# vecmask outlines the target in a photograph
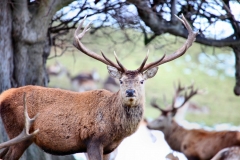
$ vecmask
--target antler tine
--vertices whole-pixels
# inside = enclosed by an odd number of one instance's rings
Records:
[[[144,71],[148,69],[165,63],[173,60],[183,55],[186,51],[192,44],[195,40],[198,33],[199,32],[193,32],[193,31],[190,25],[183,15],[182,14],[182,19],[175,15],[184,25],[188,31],[189,34],[187,39],[182,47],[177,50],[176,52],[166,56],[165,55],[160,59],[155,62],[145,65],[145,67],[141,70]]]
[[[156,61],[145,65],[141,70],[143,72],[146,70],[156,66],[158,66],[159,63],[165,58],[166,54],[164,54],[160,59]]]
[[[125,72],[125,69],[124,71],[125,68],[122,68],[120,65],[120,67],[113,62],[105,56],[103,52],[101,50],[101,53],[104,59],[112,66],[123,72]]]
[[[39,129],[36,130],[30,134],[29,133],[30,128],[32,124],[35,120],[38,115],[38,113],[35,117],[31,118],[33,119],[29,118],[27,111],[26,102],[26,96],[25,92],[23,98],[24,106],[24,112],[25,122],[25,126],[22,132],[16,137],[6,142],[0,144],[0,149],[8,147],[16,144],[29,139],[33,138],[39,131]]]
[[[190,93],[188,94],[186,91],[184,94],[184,100],[182,104],[177,108],[175,109],[178,109],[182,107],[182,105],[183,107],[185,103],[192,97],[197,94],[198,94],[198,89],[194,89],[194,85],[193,84],[187,87],[183,88],[183,90],[188,89],[190,89]]]
[[[137,70],[140,72],[142,72],[143,67],[144,67],[149,55],[149,49],[148,51],[145,58],[142,63],[141,65]]]
[[[90,27],[88,26],[92,23],[90,23],[84,27],[83,31],[80,33],[79,33],[86,18],[86,15],[83,20],[80,23],[74,34],[74,40],[73,45],[79,50],[90,57],[91,57],[95,59],[104,63],[104,64],[112,66],[116,68],[121,71],[122,71],[122,68],[120,67],[116,64],[110,60],[106,58],[106,56],[102,53],[103,56],[101,56],[85,47],[80,40],[82,39],[87,31],[89,31]]]
[[[156,99],[152,99],[151,103],[151,107],[152,106],[157,109],[162,110],[156,103]]]
[[[165,109],[160,108],[158,104],[156,104],[156,99],[152,99],[151,104],[151,106],[159,110],[164,114],[165,114],[169,112],[168,110],[163,110]]]
[[[175,91],[175,94],[172,101],[172,107],[174,110],[176,102],[178,97],[179,97],[180,92],[182,92],[185,88],[186,87],[181,87],[181,83],[179,82],[178,81],[178,85],[176,88],[174,84]]]
[[[194,89],[194,87],[192,84],[190,87],[190,93],[189,94],[185,93],[184,96],[184,104],[183,105],[192,97],[197,94],[198,94],[198,89]]]
[[[122,69],[125,73],[127,70],[120,62],[117,56],[115,51],[114,50],[114,55],[116,60],[118,64]]]

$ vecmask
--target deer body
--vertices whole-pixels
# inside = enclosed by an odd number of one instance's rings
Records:
[[[29,116],[32,117],[39,114],[31,129],[34,130],[38,129],[41,131],[34,137],[34,142],[45,151],[52,154],[62,155],[80,152],[86,152],[89,141],[96,141],[102,145],[104,154],[109,153],[115,149],[124,138],[132,134],[137,128],[143,114],[143,101],[130,109],[127,105],[123,106],[124,103],[118,98],[120,93],[114,93],[104,90],[98,90],[81,93],[77,93],[58,89],[40,87],[38,86],[27,86],[25,87],[11,89],[1,94],[1,114],[5,127],[10,139],[15,137],[20,134],[24,126],[23,115],[23,93],[27,93],[27,103]],[[14,118],[9,121],[9,114],[19,119]],[[12,127],[16,128],[13,133]]]
[[[178,124],[174,119],[178,109],[184,106],[185,103],[194,95],[198,93],[198,91],[193,89],[193,86],[183,88],[179,85],[180,86],[176,89],[176,93],[174,97],[172,102],[171,109],[165,110],[160,108],[156,103],[152,102],[152,106],[160,110],[162,113],[160,116],[151,122],[148,123],[147,128],[161,131],[164,133],[164,137],[167,142],[172,149],[176,151],[182,152],[189,160],[210,160],[215,155],[222,149],[228,147],[236,146],[240,146],[240,132],[236,131],[208,131],[201,129],[193,129],[189,130],[184,128]],[[175,106],[177,97],[179,96],[180,92],[187,89],[191,89],[189,94],[185,93],[184,96],[184,102],[178,108]]]
[[[185,129],[179,125],[173,120],[172,119],[171,125],[167,128],[163,130],[162,130],[164,134],[165,139],[169,145],[172,149],[183,153],[189,160],[208,160],[212,158],[219,151],[224,148],[232,146],[240,146],[240,132],[234,131],[223,131],[219,132],[215,131],[207,131],[200,129],[195,129],[189,130]]]
[[[11,140],[0,144],[0,148],[7,148],[0,155],[3,160],[15,160],[19,159],[27,147],[34,142],[45,151],[52,154],[63,155],[86,151],[90,160],[107,160],[110,154],[121,142],[124,138],[135,132],[142,118],[144,109],[145,98],[144,81],[155,76],[158,70],[158,66],[173,60],[183,55],[192,44],[196,37],[197,33],[193,32],[186,19],[183,16],[183,20],[179,18],[185,26],[189,32],[188,38],[182,47],[174,53],[167,56],[166,55],[154,62],[146,64],[148,53],[139,68],[135,70],[127,70],[120,62],[115,53],[116,63],[108,59],[102,52],[102,56],[86,48],[80,41],[88,30],[88,25],[84,28],[82,32],[78,33],[82,27],[83,21],[80,24],[74,35],[74,46],[87,55],[106,64],[111,77],[119,80],[120,84],[120,88],[118,92],[114,93],[104,90],[97,90],[78,93],[57,89],[34,86],[29,86],[11,89],[4,92],[0,95],[0,112],[6,130],[8,135]]]

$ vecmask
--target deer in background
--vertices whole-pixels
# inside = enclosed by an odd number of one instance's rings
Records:
[[[219,151],[211,160],[240,160],[240,147],[239,147],[233,146],[235,147],[231,147],[225,148]]]
[[[80,73],[75,76],[72,77],[71,74],[67,68],[57,61],[52,65],[48,66],[47,69],[48,75],[54,77],[58,78],[62,78],[64,76],[70,80],[71,88],[74,91],[80,92],[87,91],[97,89],[97,84],[99,80],[99,75],[96,69],[94,69],[90,72],[84,72]],[[57,87],[59,86],[54,86]]]
[[[104,82],[103,83],[103,88],[112,92],[114,92],[118,90],[119,90],[119,86],[117,81],[115,81],[117,80],[108,75]]]
[[[164,133],[164,137],[167,142],[172,149],[176,151],[181,152],[190,160],[208,160],[212,158],[217,152],[224,148],[232,146],[240,146],[240,132],[236,131],[206,131],[202,129],[196,129],[188,130],[177,124],[174,119],[175,113],[176,115],[178,109],[182,107],[188,100],[199,92],[198,90],[194,89],[192,85],[188,87],[183,87],[179,84],[175,91],[175,94],[172,101],[171,105],[171,109],[165,110],[161,108],[157,105],[155,101],[152,101],[151,105],[155,108],[159,109],[161,111],[161,115],[156,119],[148,123],[147,127],[150,129],[162,131]],[[178,107],[175,106],[176,102],[176,98],[179,96],[182,91],[186,91],[184,95],[184,100],[182,104]],[[186,90],[190,90],[189,95]]]
[[[47,71],[49,76],[58,77],[56,78],[61,78],[64,76],[70,80],[71,88],[74,91],[80,92],[87,91],[97,89],[97,83],[99,80],[99,75],[96,69],[94,69],[90,72],[84,72],[80,73],[75,76],[72,77],[71,74],[67,68],[57,61],[54,64],[47,67]],[[59,86],[54,86],[57,87]]]
[[[174,114],[174,119],[175,121],[180,123],[185,120],[185,116],[187,112],[197,114],[207,114],[209,109],[208,108],[204,106],[200,106],[200,105],[193,102],[189,100],[190,101],[185,102],[184,105],[179,108],[178,109],[175,115]],[[183,95],[178,95],[175,100],[175,104],[173,105],[178,106],[180,104],[182,104],[184,102],[185,98]],[[173,106],[168,106],[170,107],[165,109],[171,109],[172,107]]]
[[[27,86],[9,89],[0,95],[0,112],[5,129],[10,139],[17,138],[13,143],[10,141],[0,145],[0,149],[6,147],[4,151],[0,156],[3,160],[15,160],[19,159],[28,146],[34,143],[46,152],[51,154],[60,155],[72,154],[86,151],[90,160],[99,160],[108,159],[109,153],[115,150],[125,137],[129,136],[136,131],[143,116],[145,99],[145,95],[144,84],[147,79],[154,77],[158,70],[158,66],[173,60],[183,55],[195,40],[197,33],[193,32],[185,17],[180,19],[189,32],[188,38],[181,48],[174,53],[166,56],[166,55],[152,63],[146,64],[148,57],[148,53],[140,66],[135,70],[128,70],[121,64],[116,55],[115,56],[117,63],[115,63],[102,53],[102,56],[88,49],[82,44],[81,40],[89,29],[89,23],[80,33],[84,20],[81,22],[74,35],[74,46],[85,54],[107,65],[108,72],[114,78],[118,79],[120,84],[120,88],[118,92],[114,93],[104,90],[96,90],[79,93],[60,89],[35,86]],[[26,104],[28,109],[27,114],[31,117],[38,115],[35,121],[31,120],[29,125],[24,129],[24,109],[23,96],[25,92],[26,96]],[[22,130],[28,130],[31,135],[27,136],[21,134]]]
[[[71,82],[72,89],[75,91],[81,92],[88,91],[92,90],[97,89],[97,82],[100,80],[99,75],[96,69],[95,69],[90,72],[86,72],[80,73],[79,74],[75,76],[70,78]]]
[[[70,77],[70,73],[67,68],[62,65],[62,64],[57,61],[54,63],[54,64],[47,67],[47,72],[49,76],[61,77],[65,75],[66,77]]]

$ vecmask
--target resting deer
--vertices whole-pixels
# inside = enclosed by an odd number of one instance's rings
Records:
[[[232,146],[240,146],[240,132],[234,131],[206,131],[202,129],[196,129],[188,130],[177,124],[175,120],[174,121],[174,116],[179,108],[183,106],[192,96],[196,95],[199,91],[194,89],[192,85],[186,88],[179,85],[176,91],[175,95],[171,104],[171,109],[165,110],[161,108],[153,101],[151,105],[159,110],[163,113],[158,118],[148,123],[147,128],[161,131],[164,133],[164,137],[167,142],[172,149],[176,151],[181,152],[190,160],[208,160],[212,158],[217,152],[224,148]],[[185,93],[184,96],[184,101],[178,108],[174,106],[176,99],[182,91],[187,89],[191,89],[189,94]]]
[[[94,70],[90,72],[80,73],[79,74],[75,76],[70,79],[71,81],[72,89],[75,91],[81,92],[88,91],[92,90],[97,89],[97,83],[99,80],[99,75],[97,71],[95,70]]]
[[[108,75],[103,84],[103,88],[112,92],[117,91],[119,90],[119,86],[117,81],[115,81],[117,80]]]
[[[29,132],[33,133],[25,139],[25,135],[18,137],[16,143],[6,142],[5,146],[0,145],[0,148],[8,147],[1,156],[4,160],[14,160],[19,159],[28,146],[34,143],[46,152],[57,155],[64,155],[82,152],[87,152],[88,156],[90,160],[98,160],[107,159],[108,154],[112,152],[122,141],[126,137],[134,133],[137,129],[143,115],[145,99],[144,81],[153,77],[157,72],[159,64],[160,65],[173,60],[183,55],[192,44],[197,34],[193,31],[184,16],[181,20],[189,32],[188,38],[181,48],[174,53],[163,57],[156,61],[145,65],[148,58],[148,53],[139,68],[135,70],[128,70],[121,64],[116,55],[115,56],[117,63],[115,63],[109,59],[102,53],[102,56],[86,48],[80,40],[81,40],[89,29],[87,24],[82,32],[78,34],[82,26],[84,21],[81,22],[74,35],[74,46],[85,54],[93,58],[106,64],[110,75],[120,81],[120,88],[118,92],[114,93],[104,90],[96,90],[79,93],[60,89],[49,88],[37,86],[28,86],[10,89],[4,92],[0,96],[0,113],[7,133],[10,139],[14,138],[20,134],[24,127],[23,102],[23,94],[26,93],[26,104],[28,108],[28,115],[31,117],[38,115],[34,122],[32,120]],[[38,133],[32,132],[39,129]]]
[[[70,77],[70,73],[67,68],[62,65],[62,64],[57,61],[54,63],[54,64],[47,67],[47,72],[49,76],[60,77],[64,76],[69,77]]]
[[[233,146],[235,147],[231,147],[225,148],[219,151],[211,160],[240,160],[240,147],[239,147]]]

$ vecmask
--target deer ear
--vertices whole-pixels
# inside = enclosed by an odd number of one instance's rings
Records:
[[[122,76],[122,72],[118,71],[119,70],[114,67],[107,65],[107,68],[109,73],[112,78],[120,79]]]
[[[149,78],[151,78],[155,76],[158,70],[158,67],[154,67],[150,69],[148,69],[145,73],[144,71],[143,76],[145,80]]]

